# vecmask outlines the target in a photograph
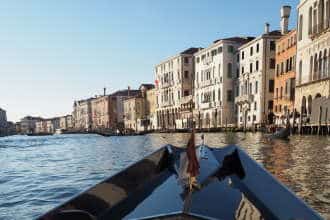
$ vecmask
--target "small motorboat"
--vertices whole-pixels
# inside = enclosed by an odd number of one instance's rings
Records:
[[[247,153],[238,147],[233,145],[222,148],[210,148],[204,145],[196,147],[199,157],[199,172],[196,180],[198,187],[188,188],[184,186],[180,180],[180,171],[182,164],[182,155],[186,154],[185,149],[167,145],[118,173],[43,215],[38,220],[57,220],[78,219],[82,220],[105,219],[220,219],[228,220],[235,219],[274,219],[278,220],[301,219],[311,220],[322,219],[317,213],[291,191],[278,181],[260,165],[249,157]]]
[[[277,130],[277,131],[272,134],[267,135],[268,138],[271,139],[279,139],[288,140],[288,138],[290,135],[290,128],[288,127],[284,127],[286,128],[281,128]]]

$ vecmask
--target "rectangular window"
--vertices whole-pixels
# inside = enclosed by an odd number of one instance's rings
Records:
[[[187,64],[189,63],[189,58],[188,57],[184,57],[184,63]]]
[[[257,110],[257,102],[254,102],[254,110]]]
[[[189,78],[189,72],[188,71],[184,71],[184,78],[187,79]]]
[[[234,51],[234,47],[231,45],[228,46],[228,51],[229,53],[233,53]]]
[[[276,46],[275,41],[270,41],[270,49],[271,51],[275,51],[276,50]]]
[[[288,92],[288,82],[286,82],[285,87],[285,93],[287,96]]]
[[[253,115],[253,121],[256,121],[256,115]]]
[[[275,69],[275,64],[276,66],[275,61],[275,59],[271,58],[270,61],[269,66],[270,64],[270,69]]]
[[[241,58],[243,61],[245,57],[244,51],[242,51]]]
[[[260,70],[259,69],[259,61],[256,61],[256,71]]]
[[[258,81],[256,81],[255,84],[255,92],[257,95],[258,91]]]
[[[222,47],[219,47],[218,49],[218,53],[222,53]]]
[[[273,93],[274,91],[274,80],[269,80],[269,92]]]
[[[230,78],[232,77],[232,63],[228,63],[227,66],[228,70],[227,68],[227,77]]]
[[[273,108],[273,100],[269,100],[268,103],[268,110],[272,110]]]
[[[197,57],[196,59],[196,63],[199,63],[200,61],[200,57]]]
[[[244,71],[244,67],[243,66],[241,72],[243,75]]]
[[[253,65],[254,64],[250,63],[250,73],[254,72],[253,71]]]
[[[259,42],[256,46],[256,51],[258,54],[259,50]]]
[[[184,90],[184,96],[189,96],[189,90]]]
[[[227,101],[230,102],[233,100],[232,90],[227,90]]]
[[[252,83],[249,83],[249,94],[252,94]]]
[[[215,56],[217,54],[217,50],[216,49],[211,51],[211,56]]]
[[[253,54],[253,47],[251,45],[250,50],[250,56],[254,55]]]

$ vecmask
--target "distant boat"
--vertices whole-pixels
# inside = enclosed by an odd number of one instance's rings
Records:
[[[61,129],[56,129],[55,132],[55,134],[62,134],[63,132],[63,130]]]
[[[40,133],[28,133],[25,135],[30,136],[46,136],[53,135],[53,133],[42,132]]]
[[[221,219],[229,220],[233,219],[246,219],[247,215],[251,219],[300,219],[317,220],[322,219],[318,214],[292,192],[278,181],[262,167],[237,146],[231,146],[215,149],[203,146],[196,149],[199,154],[199,173],[196,179],[198,187],[190,190],[180,183],[180,172],[183,164],[182,159],[186,154],[185,149],[167,145],[120,172],[98,184],[38,218],[40,220],[56,220],[79,219],[83,220],[104,219]]]
[[[270,139],[288,139],[288,138],[290,135],[290,128],[281,128],[275,132],[274,133],[267,136]]]

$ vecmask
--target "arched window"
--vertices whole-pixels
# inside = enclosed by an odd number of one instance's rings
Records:
[[[313,23],[312,22],[313,10],[311,6],[309,9],[309,14],[308,21],[309,19],[308,24],[308,33],[311,34],[312,34],[312,27]]]
[[[322,62],[323,64],[322,60],[323,62],[322,51],[320,51],[319,56],[319,67],[317,68],[319,68],[318,72],[317,79],[320,79],[322,75],[323,69],[322,70],[323,65]]]
[[[317,9],[314,9],[313,12],[313,32],[312,30],[313,34],[315,34],[317,33]]]
[[[324,28],[324,0],[320,0],[319,2],[318,11],[319,9],[318,13],[319,11],[318,16],[318,33],[320,33]]]
[[[303,96],[302,101],[301,112],[303,115],[307,114],[306,102],[306,98],[307,97]]]
[[[302,33],[303,29],[302,31],[303,27],[303,15],[300,15],[299,18],[299,28],[298,39],[299,41],[302,40]]]
[[[330,9],[329,0],[326,1],[325,12],[325,27],[328,28],[329,28],[330,11]]]
[[[315,54],[314,59],[314,68],[313,79],[311,80],[316,80],[318,69],[318,61],[317,54]]]
[[[299,84],[303,83],[302,82],[302,60],[300,60],[299,63]]]
[[[313,65],[314,59],[313,61],[313,56],[311,56],[310,59],[310,68],[309,77],[309,81],[313,80],[312,79],[313,73]]]
[[[323,68],[323,73],[321,77],[322,78],[326,77],[327,75],[327,70],[328,72],[327,65],[328,67],[327,62],[327,51],[325,48],[323,56],[323,65],[322,70]]]
[[[309,116],[311,114],[312,110],[312,97],[310,94],[308,97],[308,112],[307,112]]]

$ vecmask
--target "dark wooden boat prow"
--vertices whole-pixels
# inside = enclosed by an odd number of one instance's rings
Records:
[[[178,176],[178,168],[180,168],[180,156],[185,153],[184,149],[169,145],[162,148],[129,167],[77,196],[69,201],[50,211],[38,219],[43,220],[55,220],[78,219],[84,220],[99,219],[210,219],[244,219],[248,216],[252,219],[304,219],[313,220],[322,218],[263,168],[253,160],[242,150],[234,145],[223,148],[215,149],[204,147],[204,156],[200,160],[200,175],[196,178],[201,188],[189,191],[181,185]]]
[[[290,128],[288,127],[284,127],[286,128],[281,128],[279,129],[275,132],[273,134],[267,135],[267,138],[272,139],[270,140],[277,139],[288,140],[290,135]]]

